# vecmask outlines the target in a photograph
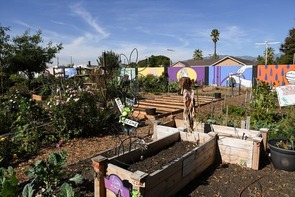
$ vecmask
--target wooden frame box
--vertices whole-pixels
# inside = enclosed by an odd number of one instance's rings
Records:
[[[222,162],[228,162],[226,163],[236,164],[256,170],[260,169],[259,168],[260,153],[264,144],[265,151],[266,149],[265,142],[267,142],[267,131],[261,130],[259,131],[255,130],[251,130],[233,127],[222,126],[213,124],[211,124],[211,131],[215,132],[218,136],[218,147]],[[195,130],[199,132],[204,132],[204,123],[195,123]],[[176,128],[184,128],[184,121],[179,119],[175,119],[175,124],[174,124]],[[167,126],[172,123],[166,123]]]
[[[105,188],[105,177],[109,177],[115,175],[119,177],[123,182],[127,182],[131,184],[133,189],[139,191],[141,195],[146,197],[163,196],[172,196],[212,165],[216,159],[217,138],[215,133],[193,133],[181,132],[177,129],[172,127],[168,128],[164,126],[159,125],[155,126],[157,136],[153,136],[157,139],[147,145],[147,149],[145,153],[146,156],[154,154],[160,150],[164,149],[170,144],[181,140],[194,142],[199,145],[181,157],[176,159],[172,162],[158,170],[149,174],[139,171],[133,172],[129,171],[122,166],[120,161],[129,162],[133,162],[139,160],[141,155],[143,154],[141,150],[134,149],[122,155],[109,158],[104,157],[102,152],[99,156],[92,159],[95,172],[95,197],[101,196],[99,197],[109,196],[107,197],[115,196],[115,193]],[[119,192],[123,195],[123,190]]]

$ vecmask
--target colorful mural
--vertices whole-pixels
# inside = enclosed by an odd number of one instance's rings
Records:
[[[139,77],[144,76],[148,76],[146,75],[151,74],[158,77],[162,75],[164,71],[164,67],[149,67],[145,68],[138,68],[138,73]]]
[[[243,66],[210,66],[209,69],[209,85],[225,86],[229,86],[229,77],[233,78],[236,83],[237,84],[241,84],[242,87],[252,87],[252,71],[253,69],[251,65],[247,65]]]
[[[208,83],[209,85],[228,86],[229,84],[229,77],[232,77],[238,85],[239,81],[242,87],[252,87],[253,69],[252,65],[238,66],[229,66],[223,65],[221,66],[209,66],[209,74]],[[295,65],[258,65],[255,69],[257,68],[257,74],[256,79],[261,80],[273,85],[274,87],[278,86],[282,86],[291,84],[295,84]],[[190,67],[169,67],[168,70],[169,81],[177,82],[180,77],[187,76],[194,80],[200,84],[205,84],[205,66],[192,66]],[[162,75],[164,71],[164,67],[150,67],[145,69],[138,68],[138,76],[145,76],[151,74],[158,77]],[[135,77],[135,68],[128,68],[120,70],[122,76],[125,74],[129,75],[129,79],[133,80]]]
[[[124,77],[122,76],[126,75],[130,76],[127,78],[130,80],[134,80],[136,78],[136,74],[135,70],[136,72],[135,68],[122,68],[120,71],[120,77]]]
[[[169,81],[177,82],[181,77],[190,77],[190,78],[195,80],[198,84],[203,84],[205,81],[205,67],[195,66],[191,66],[193,67],[169,67],[168,69]]]
[[[287,85],[291,84],[295,84],[295,65],[258,65],[257,68],[257,79],[268,83],[272,86],[274,87]]]

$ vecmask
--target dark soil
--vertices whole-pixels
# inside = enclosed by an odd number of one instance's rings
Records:
[[[137,170],[139,170],[143,172],[150,173],[154,172],[169,164],[170,163],[179,158],[197,146],[196,144],[188,141],[180,141],[175,143],[171,146],[150,157],[146,158],[142,158],[142,160],[134,163],[129,166],[128,169],[129,171],[134,172]]]
[[[241,196],[245,197],[252,196],[272,196],[276,197],[283,196],[295,196],[295,172],[288,172],[274,169],[266,153],[262,155],[260,168],[258,171],[236,165],[224,163],[217,163],[204,172],[203,174],[194,180],[179,192],[176,196],[188,196],[195,197],[199,196],[210,197],[222,197]],[[68,165],[65,169],[69,177],[77,173],[83,174],[84,180],[84,184],[75,187],[75,190],[83,196],[94,196],[93,170],[91,166],[91,158],[95,156],[102,151],[118,146],[122,140],[126,138],[126,135],[118,135],[114,136],[100,136],[87,139],[74,139],[65,143],[59,149],[54,146],[42,148],[37,156],[26,161],[18,161],[13,165],[19,181],[25,181],[29,178],[24,175],[24,171],[30,167],[28,166],[38,160],[44,160],[51,152],[63,150],[67,151],[68,155],[67,161]],[[227,97],[226,101],[220,101],[215,103],[213,107],[209,104],[197,109],[204,114],[214,110],[215,113],[221,111],[220,107],[225,103],[234,105],[243,106],[246,100],[244,95],[241,96]],[[148,123],[138,128],[136,134],[138,136],[151,136],[152,126]],[[153,160],[151,163],[146,165],[147,169],[152,164],[161,162]],[[182,112],[175,117],[182,119]],[[208,94],[213,94],[212,90],[208,90]],[[164,117],[161,121],[167,121]],[[205,89],[203,93],[207,93]],[[220,89],[218,92],[222,92]]]

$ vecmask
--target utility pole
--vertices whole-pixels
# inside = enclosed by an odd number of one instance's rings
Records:
[[[172,58],[172,54],[171,52],[170,63],[170,67],[172,64],[172,59],[171,56]],[[167,51],[174,52],[174,50],[172,49],[168,49],[170,48],[166,49]]]
[[[281,42],[270,42],[266,41],[262,43],[255,43],[255,45],[265,45],[265,65],[267,65],[268,51],[269,45],[274,44],[278,44]]]

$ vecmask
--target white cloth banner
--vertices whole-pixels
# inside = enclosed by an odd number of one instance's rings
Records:
[[[278,96],[279,105],[282,106],[294,105],[295,103],[295,85],[288,85],[284,86],[280,86],[276,87],[277,96]]]

